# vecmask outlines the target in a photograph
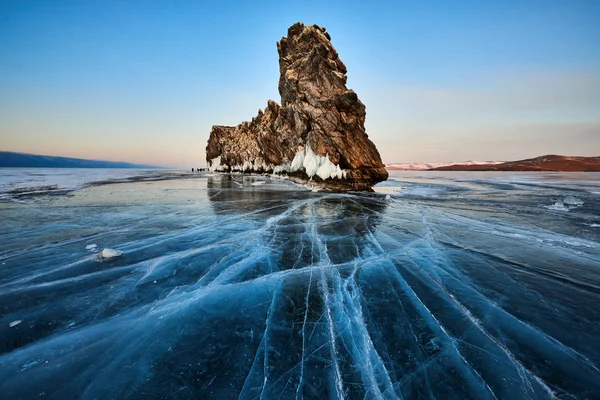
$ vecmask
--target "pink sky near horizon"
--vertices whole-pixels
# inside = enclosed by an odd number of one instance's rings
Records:
[[[276,43],[295,21],[325,25],[348,72],[348,85],[367,107],[366,131],[386,163],[516,160],[548,154],[600,156],[600,3],[591,2],[532,1],[476,2],[459,5],[442,1],[426,1],[413,4],[387,1],[377,5],[351,1],[285,3],[271,2],[240,4],[192,2],[188,4],[120,2],[25,2],[9,0],[0,4],[0,150],[183,168],[206,166],[204,151],[212,125],[235,125],[252,119],[271,99],[279,102],[278,85],[279,72]]]
[[[374,81],[356,91],[367,107],[366,130],[379,150],[385,163],[404,162],[450,162],[472,160],[517,160],[547,154],[600,156],[600,114],[596,114],[596,105],[600,103],[600,77],[589,73],[563,74],[521,72],[516,74],[497,75],[495,80],[482,81],[477,90],[460,90],[445,88],[425,88],[407,84],[392,88]],[[67,119],[44,118],[45,109],[38,114],[45,128],[34,119],[16,118],[0,124],[3,133],[0,147],[4,150],[50,155],[186,168],[206,166],[204,150],[212,124],[232,125],[252,118],[266,101],[260,101],[259,94],[233,95],[228,107],[216,104],[207,112],[196,112],[192,102],[181,112],[158,115],[125,115],[114,121],[106,121],[92,114],[78,113]],[[198,103],[207,106],[206,100],[198,97]],[[49,110],[57,115],[68,110]]]

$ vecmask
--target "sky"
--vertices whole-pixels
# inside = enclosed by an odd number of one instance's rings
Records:
[[[348,84],[367,107],[366,131],[387,163],[399,162],[489,160],[514,160],[549,154],[600,156],[600,1],[510,1],[281,1],[128,1],[0,0],[0,150],[179,167],[204,166],[206,145],[212,125],[235,125],[251,118],[272,99],[279,102],[277,41],[287,34],[287,28],[297,21],[325,26],[348,71]]]

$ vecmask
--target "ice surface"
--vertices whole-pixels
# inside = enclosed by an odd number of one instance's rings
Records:
[[[180,171],[170,170],[120,169],[92,169],[62,168],[58,169],[44,168],[0,168],[0,200],[8,200],[20,202],[31,202],[27,200],[44,196],[54,196],[91,186],[100,184],[136,181],[148,181],[180,178],[185,175]]]
[[[428,173],[392,173],[392,180],[375,189],[381,193],[337,194],[300,190],[287,180],[239,175],[202,175],[184,182],[143,182],[91,187],[48,202],[29,204],[0,201],[0,395],[6,399],[194,398],[234,399],[411,398],[475,399],[598,398],[600,391],[600,230],[590,227],[600,222],[597,198],[589,191],[600,190],[600,179],[584,175],[528,175]],[[99,267],[84,246],[90,242],[124,251],[127,257],[117,257]],[[567,213],[551,212],[543,207],[571,195],[584,202]],[[27,321],[11,328],[11,321]]]

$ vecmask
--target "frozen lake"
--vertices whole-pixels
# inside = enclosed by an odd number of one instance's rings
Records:
[[[33,185],[22,170],[17,180],[7,169],[0,172],[0,397],[10,399],[210,398],[215,399],[352,399],[399,398],[488,399],[600,398],[600,173],[391,172],[390,180],[377,186],[375,193],[349,194],[316,193],[285,180],[256,176],[171,173],[127,170],[93,177],[81,172],[50,170]],[[123,253],[117,257],[100,260],[96,254],[106,247]]]

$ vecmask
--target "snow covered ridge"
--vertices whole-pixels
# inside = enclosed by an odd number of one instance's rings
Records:
[[[275,166],[272,164],[267,165],[263,160],[259,159],[245,161],[242,165],[229,166],[225,164],[221,164],[221,156],[216,157],[209,161],[209,170],[213,172],[225,172],[229,171],[248,172],[255,172],[260,171],[267,172],[271,172],[275,174],[287,174],[302,171],[311,179],[316,175],[323,180],[330,179],[346,179],[347,175],[347,171],[341,169],[339,165],[332,163],[329,158],[328,154],[321,156],[316,154],[309,145],[305,147],[300,147],[296,153],[291,163],[287,163]]]
[[[386,169],[393,170],[425,170],[456,165],[480,165],[501,164],[505,161],[465,161],[463,162],[443,162],[421,163],[398,163],[386,164]]]

